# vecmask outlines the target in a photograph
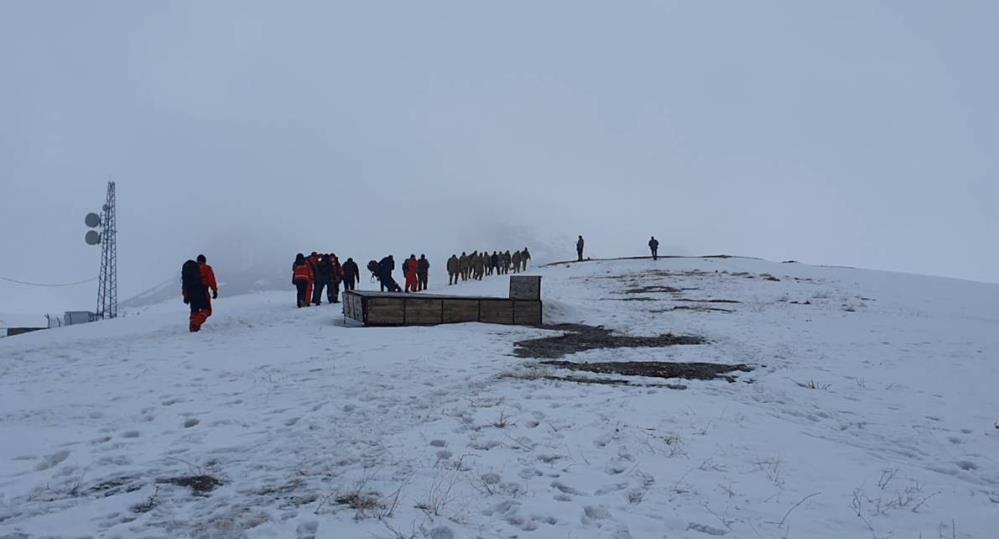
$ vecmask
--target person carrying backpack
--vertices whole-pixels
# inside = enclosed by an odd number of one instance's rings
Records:
[[[198,332],[210,314],[210,304],[208,288],[204,284],[201,270],[197,262],[193,260],[187,260],[182,267],[182,295],[184,303],[190,305],[189,332]]]

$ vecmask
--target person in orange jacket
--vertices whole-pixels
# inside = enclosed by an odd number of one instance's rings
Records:
[[[411,254],[411,257],[404,262],[405,288],[406,292],[418,292],[418,262],[414,254]]]
[[[311,266],[305,258],[303,254],[299,253],[296,257],[293,267],[293,277],[292,281],[297,289],[297,305],[299,308],[307,306],[311,304],[314,274]]]
[[[206,288],[206,294],[209,290],[211,293],[211,299],[218,299],[218,286],[212,266],[208,265],[204,254],[199,254],[197,260],[202,278],[202,282]],[[212,301],[208,299],[207,316],[211,316],[212,312]]]
[[[189,332],[197,332],[208,318],[210,310],[208,290],[202,279],[202,275],[198,263],[193,260],[187,260],[182,267],[182,295],[184,303],[190,305]]]

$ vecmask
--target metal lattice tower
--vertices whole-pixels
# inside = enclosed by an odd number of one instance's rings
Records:
[[[118,295],[117,290],[117,271],[115,183],[111,180],[108,184],[106,202],[102,209],[101,223],[103,227],[100,233],[101,260],[98,291],[97,314],[97,319],[107,319],[116,318],[117,314]]]

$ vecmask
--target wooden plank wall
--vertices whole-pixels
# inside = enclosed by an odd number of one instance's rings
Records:
[[[538,326],[542,324],[543,310],[541,301],[531,300],[516,300],[497,298],[422,298],[418,296],[400,297],[368,297],[347,293],[344,300],[344,313],[346,317],[371,326],[431,325],[446,323],[478,322],[498,324]]]

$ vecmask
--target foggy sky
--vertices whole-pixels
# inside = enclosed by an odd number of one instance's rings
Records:
[[[652,233],[670,254],[735,254],[941,275],[997,282],[999,96],[999,2],[977,1],[540,2],[63,2],[12,0],[0,4],[0,276],[43,282],[75,281],[97,275],[99,250],[83,245],[83,214],[100,208],[107,179],[118,181],[121,300],[174,276],[184,260],[204,251],[212,260],[273,259],[289,266],[295,252],[318,249],[363,261],[382,256],[530,246],[570,259],[576,234],[585,235],[591,257],[642,254]],[[0,282],[0,312],[93,308],[96,286],[39,290]]]

